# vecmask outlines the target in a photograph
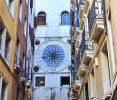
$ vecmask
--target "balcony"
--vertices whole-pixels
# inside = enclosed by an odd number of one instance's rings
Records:
[[[71,75],[72,79],[71,78],[72,82],[73,89],[78,90],[81,85],[81,79],[77,74],[75,67],[72,67],[71,71]]]
[[[78,6],[79,14],[79,18],[83,17],[82,16],[84,5],[84,0],[79,0],[79,8]]]
[[[103,0],[93,0],[91,8],[89,12],[88,16],[89,30],[91,38],[93,41],[93,42],[97,43],[98,42],[100,37],[104,30],[104,11]]]
[[[75,90],[79,90],[82,83],[82,81],[80,80],[75,80],[74,83],[73,87]]]
[[[81,46],[82,44],[81,49],[81,53],[82,59],[81,64],[88,66],[93,56],[93,48],[94,50],[93,45],[89,38],[89,33],[84,33],[83,32],[82,37]]]
[[[82,10],[79,11],[80,25],[79,26],[80,30],[83,30],[86,20],[90,6],[90,0],[84,0],[83,3],[83,5]]]
[[[91,41],[89,39],[89,33],[87,33],[83,32],[82,35],[82,40],[79,48],[77,62],[79,63],[77,65],[78,69],[78,73],[81,77],[82,76],[85,74],[86,70],[88,67],[93,56],[93,45]]]
[[[81,62],[81,51],[80,46],[79,48],[76,60],[76,68],[74,69],[78,70],[79,67]]]
[[[86,65],[80,64],[79,68],[78,69],[77,74],[82,77],[85,75],[87,67]]]
[[[83,30],[84,22],[83,12],[84,6],[84,0],[79,0],[79,5],[78,9],[79,17],[79,23],[80,21],[79,25],[79,29],[82,30]]]
[[[77,75],[77,73],[76,73],[74,81],[73,88],[74,89],[77,91],[79,90],[81,85],[82,85],[82,81]]]

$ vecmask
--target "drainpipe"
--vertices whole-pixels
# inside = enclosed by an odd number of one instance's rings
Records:
[[[29,29],[28,24],[28,19],[29,21],[28,17],[29,19],[29,14],[27,13],[27,21],[26,34],[26,45],[25,58],[25,71],[24,76],[26,79],[27,81],[27,75],[26,77],[27,72],[26,74],[27,63],[26,65],[27,59],[27,46],[28,34],[28,29],[29,31],[28,27]],[[27,10],[28,8],[27,12],[29,10],[29,0],[28,0],[28,4],[27,7],[28,5]]]

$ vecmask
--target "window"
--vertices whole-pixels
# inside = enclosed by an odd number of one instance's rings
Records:
[[[0,23],[0,51],[3,58],[6,58],[4,59],[8,62],[6,63],[9,64],[10,58],[10,49],[11,39],[7,30],[3,25],[4,24]]]
[[[5,48],[5,58],[8,62],[9,64],[10,58],[10,46],[11,40],[9,35],[7,31],[6,35]]]
[[[26,33],[27,27],[27,21],[25,16],[24,28],[24,34],[26,38],[26,35],[27,31]]]
[[[0,51],[2,48],[2,40],[4,29],[1,25],[0,27]]]
[[[88,83],[86,83],[85,86],[85,94],[86,100],[89,100],[89,96],[88,87]]]
[[[31,13],[32,15],[33,5],[33,0],[30,0],[30,3]]]
[[[17,95],[16,100],[20,100],[20,90],[18,86],[17,88]]]
[[[46,13],[44,12],[40,12],[39,14],[38,12],[38,16],[37,20],[39,21],[37,21],[38,23],[36,24],[41,25],[46,25]]]
[[[32,10],[33,6],[33,0],[30,0],[30,7]]]
[[[20,0],[19,9],[19,16],[21,22],[22,16],[22,0]]]
[[[9,0],[5,0],[7,7],[9,4]]]
[[[3,79],[4,78],[0,76],[0,82],[1,88],[0,89],[1,93],[0,96],[1,94],[0,100],[7,100],[7,82]]]
[[[28,4],[28,0],[26,0],[27,6]]]
[[[36,77],[35,80],[35,86],[40,87],[41,86],[45,86],[45,77]]]
[[[6,4],[9,9],[10,12],[13,17],[14,15],[14,0],[5,0]]]
[[[69,86],[70,84],[70,77],[61,77],[61,86]]]
[[[9,9],[11,13],[12,16],[14,16],[14,0],[9,0]]]
[[[3,58],[4,58],[5,48],[6,35],[6,31],[8,30],[4,27],[4,25],[2,21],[0,21],[0,52]]]
[[[69,12],[65,11],[61,13],[61,24],[64,25],[70,25],[70,17]]]
[[[20,44],[18,39],[17,41],[15,53],[15,64],[18,65],[19,65],[19,62],[20,58],[19,60],[20,48]]]
[[[32,70],[33,69],[29,68],[29,79],[32,80]]]
[[[22,63],[21,67],[23,68],[23,74],[22,72],[23,76],[24,77],[26,78],[26,71],[25,60],[26,58],[24,57],[26,57],[24,53],[23,54]]]

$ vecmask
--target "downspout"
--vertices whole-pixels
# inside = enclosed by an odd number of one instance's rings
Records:
[[[26,73],[27,75],[26,71],[27,63],[26,65],[27,59],[27,45],[28,33],[28,29],[29,31],[28,26],[28,20],[29,16],[28,12],[29,8],[29,0],[28,0],[28,4],[27,7],[28,5],[27,10],[28,8],[27,13],[27,21],[26,34],[26,47],[25,56],[26,54],[25,59],[25,71],[24,76],[26,79],[27,81],[27,78]]]

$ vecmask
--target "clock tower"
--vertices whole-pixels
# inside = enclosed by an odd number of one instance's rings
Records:
[[[35,47],[34,60],[33,75],[33,79],[34,91],[33,100],[68,100],[67,94],[70,86],[71,74],[68,68],[71,64],[71,46],[70,42],[71,38],[70,33],[71,28],[70,21],[70,1],[72,0],[35,0],[35,26],[36,24],[35,33]]]

